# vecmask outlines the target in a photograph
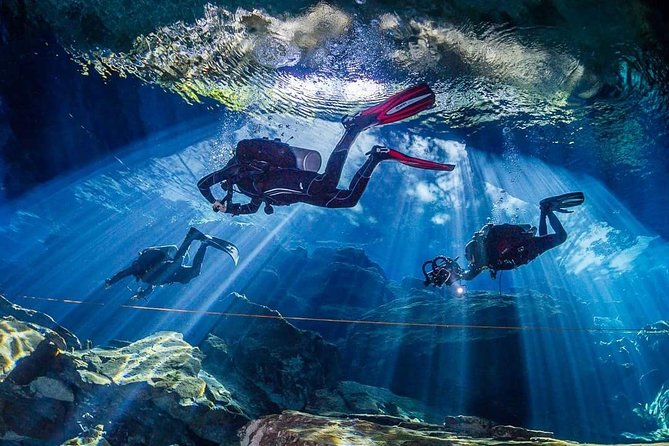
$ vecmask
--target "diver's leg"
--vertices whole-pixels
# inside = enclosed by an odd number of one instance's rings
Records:
[[[335,208],[343,208],[354,207],[358,202],[366,188],[374,170],[381,160],[371,154],[366,161],[356,173],[351,181],[348,189],[344,190],[337,190],[336,194],[327,201],[324,207]]]
[[[324,173],[316,176],[309,186],[308,193],[321,193],[325,191],[332,191],[336,189],[341,176],[342,172],[349,150],[357,136],[361,133],[361,129],[355,126],[346,129],[345,133],[335,147],[328,160]]]
[[[173,281],[181,283],[187,283],[191,280],[196,277],[200,274],[201,270],[202,263],[206,253],[207,243],[202,243],[198,249],[194,257],[193,262],[191,266],[181,266],[175,273],[173,277]]]
[[[183,259],[191,243],[195,240],[200,240],[204,239],[204,234],[195,228],[191,227],[185,237],[183,241],[179,247],[174,257],[175,261],[180,264],[179,259]]]
[[[555,233],[556,238],[559,240],[559,244],[563,243],[567,238],[567,234],[561,223],[557,217],[554,212],[549,212],[547,215],[551,226]]]
[[[556,232],[553,234],[546,234],[545,222],[545,218],[542,218],[542,222],[540,224],[540,236],[535,238],[533,244],[535,252],[533,258],[542,253],[548,250],[556,247],[565,242],[567,238],[567,234],[554,212],[550,211],[545,214],[550,222],[552,229]],[[542,232],[541,225],[543,225],[543,235]]]
[[[540,216],[539,229],[539,236],[543,236],[547,234],[547,221],[546,223],[547,218],[547,214],[542,208]]]

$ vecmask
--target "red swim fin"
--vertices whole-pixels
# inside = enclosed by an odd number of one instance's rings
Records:
[[[379,104],[361,112],[351,117],[345,117],[343,121],[344,125],[348,128],[355,126],[362,130],[372,126],[389,124],[395,122],[411,117],[433,106],[435,102],[435,94],[427,84],[423,83],[409,88],[394,95]]]
[[[396,150],[381,146],[374,146],[369,154],[381,160],[393,160],[412,167],[429,170],[444,171],[453,171],[456,165],[450,164],[442,164],[409,156]]]
[[[416,168],[431,170],[444,171],[453,171],[456,165],[450,164],[443,164],[421,159],[412,157],[404,154],[400,152],[393,149],[389,149],[388,155],[390,158],[403,164]]]

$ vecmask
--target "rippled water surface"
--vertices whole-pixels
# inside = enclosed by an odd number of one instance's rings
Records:
[[[107,2],[43,1],[28,13],[53,24],[84,73],[97,72],[104,76],[132,76],[180,94],[186,102],[197,103],[207,99],[253,116],[275,111],[299,116],[335,119],[417,81],[429,81],[438,94],[438,105],[427,117],[432,128],[461,129],[468,135],[490,126],[511,128],[548,146],[587,145],[594,155],[614,173],[622,169],[643,176],[652,168],[656,140],[666,138],[667,106],[667,70],[657,33],[656,12],[639,2],[549,2],[507,2],[499,6],[457,1],[441,8],[414,2],[408,5],[387,3],[320,3],[299,7],[277,4],[182,3]]]

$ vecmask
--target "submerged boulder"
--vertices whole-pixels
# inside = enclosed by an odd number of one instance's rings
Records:
[[[211,332],[209,338],[200,345],[206,356],[202,364],[212,375],[224,382],[234,380],[239,388],[249,389],[252,394],[262,393],[261,404],[255,408],[264,414],[269,407],[300,409],[305,407],[311,395],[318,389],[335,385],[340,376],[339,352],[335,346],[326,342],[316,333],[299,329],[288,322],[279,313],[264,306],[252,303],[242,295],[232,294],[226,298],[226,312],[256,316],[252,317],[223,316]]]
[[[4,380],[14,369],[21,360],[30,356],[45,339],[43,335],[37,330],[22,322],[10,317],[5,317],[0,320],[0,369],[1,367],[0,381]]]
[[[265,390],[256,383],[252,376],[248,376],[243,369],[238,368],[233,357],[231,356],[228,345],[220,338],[211,334],[199,345],[204,355],[204,366],[217,377],[211,377],[224,386],[252,419],[270,413],[276,413],[280,411],[280,406],[273,401]]]
[[[419,401],[409,398],[396,395],[387,389],[370,386],[351,381],[341,381],[334,388],[316,390],[305,409],[308,413],[325,414],[337,414],[342,415],[346,413],[373,415],[396,417],[402,420],[424,420],[429,419],[431,410]]]
[[[285,411],[280,414],[270,415],[251,422],[239,431],[240,446],[333,446],[341,444],[360,445],[372,445],[377,444],[415,446],[449,446],[455,444],[465,446],[478,446],[508,444],[527,444],[528,434],[535,432],[509,426],[503,426],[510,435],[497,438],[473,438],[467,435],[450,432],[441,426],[421,423],[405,423],[401,420],[390,417],[371,419],[316,416],[292,411]],[[547,445],[579,445],[579,443],[557,440],[540,436],[532,436],[531,444],[536,446]]]
[[[95,420],[103,420],[120,417],[126,420],[131,417],[137,416],[132,433],[141,437],[141,444],[161,444],[165,441],[191,443],[198,438],[219,443],[229,440],[240,426],[249,420],[242,409],[223,386],[201,369],[201,354],[198,349],[185,342],[181,334],[173,332],[160,332],[118,349],[95,349],[66,354],[71,361],[70,378],[82,390],[81,403],[86,406]],[[120,434],[111,425],[107,439],[113,444],[117,442]],[[171,421],[165,424],[165,417]],[[119,413],[119,407],[124,409]]]
[[[446,416],[443,423],[446,430],[474,437],[485,437],[490,436],[491,430],[496,424],[492,421],[484,418],[473,416],[467,416],[459,415],[457,416]]]
[[[68,440],[64,442],[61,446],[111,446],[109,442],[104,438],[105,431],[103,425],[97,425],[91,429],[87,429],[87,431],[76,437]]]
[[[0,295],[0,317],[10,316],[18,320],[28,324],[32,324],[33,328],[38,330],[56,333],[65,342],[67,347],[77,349],[82,348],[79,339],[71,332],[57,323],[52,317],[48,315],[35,310],[26,309],[7,300],[4,296]],[[65,350],[65,346],[60,346]]]
[[[634,413],[639,417],[640,425],[636,432],[627,432],[623,434],[626,438],[648,442],[656,442],[669,440],[669,381],[666,386],[662,386],[652,401],[646,403],[640,404],[634,409]]]
[[[51,330],[7,316],[0,320],[0,359],[4,368],[0,380],[0,443],[15,441],[21,444],[98,444],[151,445],[180,444],[185,445],[226,444],[235,439],[237,430],[251,419],[223,385],[201,368],[201,352],[183,340],[181,333],[161,332],[119,348],[66,351],[59,347],[66,345],[64,341],[54,342],[50,338]]]
[[[6,440],[46,439],[58,434],[72,405],[73,395],[68,386],[57,380],[48,379],[40,376],[53,369],[57,361],[57,356],[60,351],[57,345],[48,337],[51,333],[48,329],[19,321],[10,316],[5,316],[0,321],[0,361],[2,361],[2,374],[0,374],[0,439]],[[64,345],[61,337],[59,344]]]

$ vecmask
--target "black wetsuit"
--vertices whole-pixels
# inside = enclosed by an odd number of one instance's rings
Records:
[[[330,208],[346,208],[355,206],[365,190],[374,169],[381,160],[371,155],[356,173],[347,189],[336,189],[342,172],[350,147],[361,130],[355,127],[348,127],[330,156],[325,170],[322,174],[293,167],[276,167],[282,163],[265,162],[247,163],[233,158],[225,168],[203,177],[198,183],[199,190],[210,203],[214,203],[216,199],[210,189],[215,185],[224,181],[228,182],[228,191],[231,192],[233,183],[241,193],[250,197],[251,201],[245,204],[229,202],[225,212],[234,215],[256,213],[263,202],[270,205],[288,205],[299,202]],[[272,144],[271,141],[256,139],[240,141],[240,144]]]
[[[528,263],[544,252],[561,244],[566,240],[567,234],[557,217],[552,211],[546,212],[542,210],[540,218],[539,237],[527,231],[526,226],[505,224],[492,226],[485,237],[483,249],[484,253],[480,256],[486,258],[475,258],[461,277],[469,281],[485,269],[489,269],[493,278],[497,270],[509,270]],[[554,234],[547,234],[547,218],[555,232]]]
[[[120,271],[106,281],[106,285],[111,285],[128,276],[132,276],[150,285],[145,289],[139,290],[135,297],[143,297],[152,292],[155,286],[173,283],[187,283],[200,274],[201,268],[208,244],[204,243],[200,245],[190,266],[183,265],[187,255],[188,249],[192,242],[197,239],[197,233],[189,231],[179,248],[173,245],[162,246],[146,248],[140,252],[138,258],[127,268]]]

